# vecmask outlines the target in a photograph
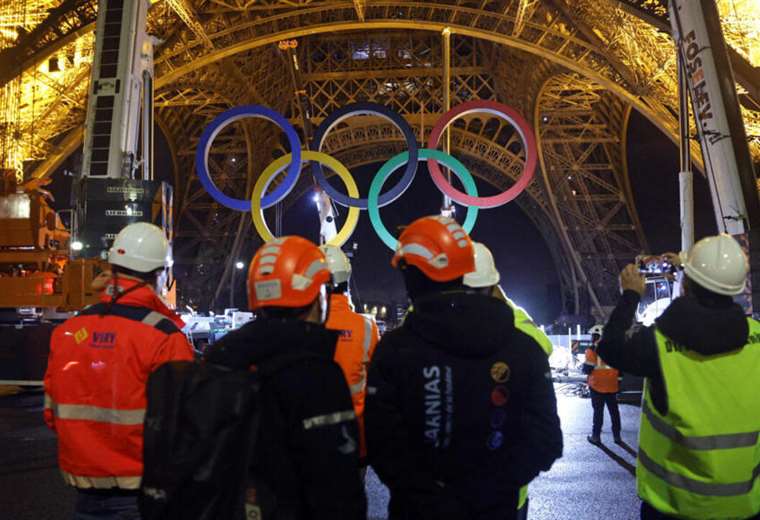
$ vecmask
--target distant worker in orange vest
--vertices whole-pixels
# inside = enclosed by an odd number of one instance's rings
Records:
[[[49,360],[45,378],[45,422],[57,433],[59,465],[64,481],[78,491],[74,519],[83,520],[94,518],[131,520],[139,518],[137,499],[143,471],[143,422],[146,406],[145,385],[150,373],[166,361],[194,359],[192,349],[180,328],[184,325],[178,316],[163,303],[155,291],[156,279],[168,262],[169,244],[162,230],[148,222],[127,225],[117,236],[108,256],[111,278],[102,288],[94,286],[95,290],[102,290],[101,302],[85,309],[56,328],[51,339]]]
[[[606,404],[612,423],[612,430],[615,443],[622,444],[621,431],[621,422],[619,409],[617,401],[617,394],[619,390],[619,371],[607,365],[597,353],[596,348],[602,336],[603,330],[603,325],[595,325],[589,331],[592,337],[592,346],[585,350],[585,362],[583,368],[584,373],[588,374],[588,383],[590,390],[593,409],[593,425],[592,434],[586,438],[591,444],[601,445],[601,434],[604,416],[604,409]]]
[[[326,328],[340,333],[335,352],[335,361],[341,367],[349,387],[359,427],[360,437],[360,456],[363,467],[366,457],[366,445],[364,425],[364,407],[366,395],[367,369],[379,339],[378,326],[371,317],[355,312],[350,298],[349,284],[352,268],[349,259],[339,247],[330,245],[320,247],[325,255],[332,278],[330,291],[329,312]]]

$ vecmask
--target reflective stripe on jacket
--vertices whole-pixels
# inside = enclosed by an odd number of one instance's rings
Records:
[[[84,310],[55,329],[51,341],[48,367],[45,376],[45,421],[58,435],[59,463],[65,482],[79,488],[138,488],[142,471],[142,431],[146,405],[145,386],[149,374],[162,363],[172,360],[191,360],[193,356],[191,347],[180,330],[182,322],[165,307],[150,288],[142,287],[125,294],[116,304],[100,303]],[[119,286],[126,290],[137,284],[132,281],[119,279]]]
[[[590,388],[597,392],[604,393],[617,393],[619,390],[619,371],[607,365],[604,361],[593,349],[590,348],[585,351],[585,364],[594,367],[591,373],[588,377],[588,384]]]
[[[379,339],[379,335],[377,325],[373,319],[355,312],[352,307],[347,295],[341,294],[333,294],[330,298],[330,310],[326,328],[340,333],[335,353],[335,361],[341,368],[345,376],[350,390],[354,408],[360,429],[360,453],[362,457],[366,456],[366,446],[363,422],[366,391],[367,368]]]
[[[668,403],[667,414],[662,416],[652,404],[648,382],[642,411],[637,479],[638,491],[641,498],[656,509],[666,514],[695,519],[747,518],[760,512],[760,400],[757,395],[760,378],[760,323],[749,318],[749,344],[740,349],[714,356],[703,356],[673,341],[656,329],[656,341]]]

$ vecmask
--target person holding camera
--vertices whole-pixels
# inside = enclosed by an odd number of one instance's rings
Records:
[[[651,327],[643,327],[626,339],[626,332],[632,323],[638,303],[645,290],[645,279],[634,264],[626,266],[620,277],[622,295],[605,328],[597,351],[612,367],[646,378],[640,429],[637,475],[638,494],[642,500],[641,519],[689,518],[694,519],[760,519],[760,400],[757,395],[760,378],[760,323],[745,316],[742,308],[732,298],[744,292],[749,268],[747,257],[735,239],[725,233],[700,240],[683,259],[671,252],[661,258],[684,271],[683,296],[676,298]]]

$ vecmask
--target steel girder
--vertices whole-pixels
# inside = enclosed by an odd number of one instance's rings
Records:
[[[247,102],[268,103],[298,121],[289,74],[275,45],[282,39],[299,39],[298,54],[316,124],[334,106],[359,99],[375,98],[401,111],[423,136],[440,112],[441,67],[438,33],[448,26],[455,44],[454,74],[457,99],[494,98],[513,104],[527,115],[536,114],[542,103],[552,100],[545,80],[558,72],[587,80],[605,101],[595,105],[596,117],[608,124],[607,136],[590,122],[596,134],[582,143],[569,135],[573,124],[536,127],[541,137],[544,166],[576,160],[581,147],[594,145],[600,164],[611,164],[609,177],[625,176],[624,122],[632,105],[673,138],[676,134],[672,64],[663,59],[667,38],[637,17],[616,9],[617,1],[540,2],[507,0],[488,2],[446,1],[431,2],[381,1],[358,6],[357,2],[266,2],[206,0],[186,3],[196,22],[186,28],[160,3],[153,9],[151,23],[164,43],[156,56],[158,120],[172,145],[177,179],[179,237],[188,242],[179,248],[189,265],[214,265],[215,261],[200,250],[217,251],[229,247],[237,234],[236,221],[201,191],[193,173],[193,153],[201,130],[210,119],[226,107]],[[534,185],[522,204],[554,247],[566,294],[565,302],[579,302],[578,293],[591,289],[603,307],[611,296],[600,293],[592,271],[598,267],[581,259],[579,266],[566,251],[567,247],[581,256],[595,253],[619,261],[646,245],[629,237],[617,220],[621,212],[636,220],[630,196],[609,220],[613,234],[586,240],[573,236],[562,238],[564,228],[578,216],[554,207],[563,192]],[[215,171],[231,193],[243,195],[264,164],[283,151],[275,129],[254,124],[222,137],[214,147]],[[483,165],[495,156],[472,152],[468,144],[495,152],[479,133],[463,127],[454,131],[455,151],[479,166],[483,177],[498,187],[511,184],[508,164],[516,164],[514,157],[490,170]],[[74,111],[69,111],[67,124],[53,112],[38,124],[50,128],[74,128],[70,133],[54,133],[49,142],[50,154],[34,175],[45,176],[77,145]],[[359,163],[386,158],[399,146],[388,133],[377,146],[361,146],[343,153]],[[266,157],[250,157],[245,131],[255,134],[258,151],[262,142],[272,150]],[[595,195],[592,201],[600,223],[611,213],[610,201]],[[388,49],[385,56],[363,59],[361,46],[370,49],[379,42]],[[577,20],[594,20],[595,38],[579,28]],[[336,58],[333,49],[352,45],[358,53]],[[72,93],[86,79],[64,85]],[[609,191],[624,193],[625,179]],[[239,162],[237,168],[229,166],[232,156]],[[320,49],[332,57],[318,59]],[[209,284],[218,274],[208,274]],[[584,272],[590,283],[581,283]],[[566,118],[575,117],[566,108]]]

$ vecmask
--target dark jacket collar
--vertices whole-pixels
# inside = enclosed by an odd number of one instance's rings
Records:
[[[453,291],[426,297],[415,301],[413,310],[408,317],[405,325],[412,331],[437,348],[461,357],[486,357],[504,347],[505,342],[515,333],[513,310],[503,302],[490,296],[460,291]]]
[[[334,357],[335,348],[337,343],[338,333],[324,328],[324,326],[295,319],[260,318],[248,323],[239,329],[228,334],[218,343],[214,345],[215,357],[226,358],[233,358],[238,361],[234,365],[259,363],[282,353],[299,350],[330,359]]]
[[[738,304],[732,304],[728,307],[714,308],[708,308],[692,297],[681,297],[674,300],[656,322],[658,329],[669,338],[679,344],[702,355],[715,355],[735,350],[744,346],[747,342],[749,331],[749,326],[743,310]]]

